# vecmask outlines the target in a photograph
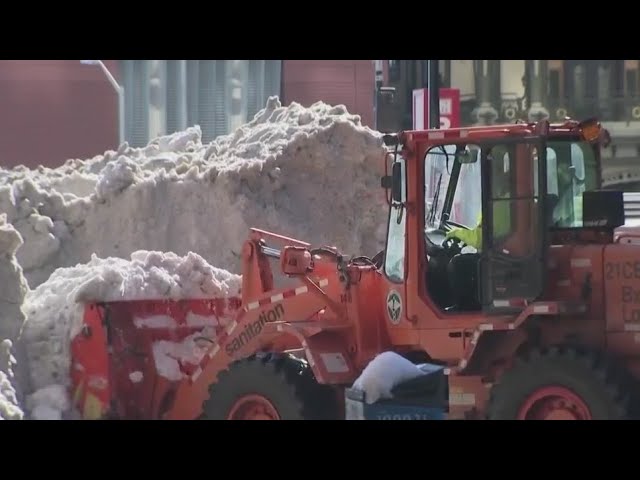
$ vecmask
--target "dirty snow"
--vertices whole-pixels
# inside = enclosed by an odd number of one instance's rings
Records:
[[[15,389],[12,384],[12,379],[4,371],[0,370],[0,420],[22,420],[24,414],[19,405]]]
[[[239,254],[249,228],[255,226],[321,244],[337,245],[347,253],[374,255],[383,246],[386,215],[384,194],[378,184],[383,167],[381,135],[361,125],[359,116],[349,114],[344,107],[318,103],[307,109],[295,103],[284,108],[276,98],[271,98],[264,109],[251,122],[209,144],[202,144],[200,127],[155,139],[145,148],[131,148],[127,145],[88,160],[70,160],[57,169],[40,168],[36,170],[17,168],[0,172],[0,212],[4,211],[26,241],[17,254],[32,289],[45,281],[55,269],[88,262],[94,253],[100,257],[125,257],[137,250],[173,251],[180,256],[194,250],[214,266],[232,271],[239,271]]]
[[[149,317],[139,318],[134,318],[133,322],[136,328],[159,329],[175,329],[179,327],[178,323],[173,317],[165,315],[154,315]],[[214,315],[201,315],[191,312],[187,312],[185,325],[188,327],[214,327],[219,325],[226,326],[232,319],[224,317],[218,318]]]
[[[36,420],[61,420],[64,418],[71,418],[69,413],[71,406],[69,396],[66,386],[61,384],[53,384],[37,390],[27,398],[26,406],[30,413],[30,418]]]
[[[23,273],[22,267],[17,263],[15,255],[23,243],[23,238],[12,225],[7,223],[7,214],[0,214],[0,332],[0,339],[9,339],[15,342],[20,332],[24,319],[24,315],[22,311],[22,304],[28,289]]]
[[[175,329],[178,325],[175,319],[169,316],[165,315],[154,315],[149,317],[141,318],[134,318],[133,322],[136,327],[140,329],[144,328],[155,329]]]
[[[28,288],[20,266],[16,260],[15,253],[24,241],[14,227],[6,222],[6,214],[0,214],[0,363],[0,419],[22,419],[24,414],[20,404],[22,394],[27,385],[25,381],[25,363],[23,346],[19,340],[19,336],[25,317],[22,310],[22,304]],[[18,367],[18,358],[21,363]]]
[[[21,408],[16,389],[14,385],[16,383],[14,373],[14,369],[16,360],[11,353],[12,343],[9,339],[5,339],[0,344],[0,420],[19,420],[23,418],[24,414]]]
[[[215,329],[211,328],[206,328],[201,331],[188,336],[182,342],[174,342],[162,340],[155,342],[152,347],[155,364],[158,374],[171,381],[178,381],[185,378],[185,374],[181,371],[180,364],[186,364],[197,365],[204,356],[207,350],[211,345],[210,341],[205,341],[199,340],[203,338],[211,340],[215,339]]]
[[[81,300],[228,296],[237,292],[241,278],[229,272],[240,272],[239,254],[250,227],[258,227],[322,245],[335,245],[348,254],[374,255],[383,247],[387,204],[378,180],[383,171],[381,134],[361,125],[359,116],[349,114],[344,106],[331,106],[320,102],[307,108],[295,103],[285,107],[272,97],[251,122],[209,144],[203,144],[199,126],[153,140],[145,148],[131,148],[126,144],[87,160],[71,159],[58,168],[16,168],[0,171],[0,209],[24,243],[15,244],[16,233],[0,236],[0,248],[16,249],[17,263],[1,264],[0,279],[17,298],[27,289],[22,273],[31,287],[22,309],[27,314],[23,335],[31,380],[27,409],[38,418],[66,418],[66,404],[56,395],[68,387],[70,339],[81,327]],[[193,357],[193,346],[161,345],[155,346],[163,373],[177,379],[176,358]],[[14,304],[11,296],[8,311],[13,320],[2,319],[1,325],[22,325],[21,300]],[[205,327],[215,324],[215,318],[190,316],[188,325]]]

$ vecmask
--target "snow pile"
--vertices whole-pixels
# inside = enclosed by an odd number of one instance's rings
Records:
[[[23,379],[20,375],[16,375],[16,359],[13,353],[14,342],[17,342],[24,320],[24,316],[21,306],[28,288],[20,267],[14,255],[23,242],[22,238],[12,225],[6,223],[6,214],[1,214],[0,219],[0,419],[22,419],[23,412],[19,404],[19,396],[18,381]],[[20,344],[16,350],[21,353]],[[18,355],[22,361],[22,356]]]
[[[89,263],[70,268],[57,270],[46,283],[46,288],[52,288],[59,292],[63,285],[75,286],[72,299],[77,302],[147,299],[218,298],[238,296],[241,284],[241,276],[210,266],[200,255],[190,252],[184,258],[172,253],[137,251],[132,253],[129,260],[114,258],[101,259],[94,255]],[[39,292],[40,286],[34,291]]]
[[[202,144],[201,131],[197,126],[175,134],[157,138],[144,148],[131,148],[126,144],[88,160],[72,159],[56,169],[19,167],[0,171],[0,211],[7,216],[2,225],[13,226],[8,236],[0,232],[0,249],[14,250],[17,259],[0,265],[0,302],[8,302],[0,311],[0,327],[7,326],[8,338],[22,322],[20,294],[27,289],[22,273],[33,290],[27,295],[23,309],[27,316],[23,336],[32,386],[26,405],[33,418],[68,418],[69,399],[64,393],[69,385],[70,340],[81,328],[81,301],[94,300],[228,296],[237,292],[241,278],[228,272],[240,271],[239,253],[251,227],[258,227],[322,245],[335,245],[346,254],[375,255],[384,245],[387,205],[378,181],[384,170],[381,134],[361,125],[360,116],[349,114],[344,106],[332,106],[319,102],[307,108],[295,103],[283,108],[277,98],[270,98],[265,108],[247,124],[209,144]],[[197,357],[198,349],[190,345],[157,345],[155,354],[166,374],[175,376],[175,358],[188,362]]]
[[[14,386],[15,378],[13,368],[16,362],[15,359],[11,353],[12,343],[10,340],[6,339],[0,343],[0,420],[19,420],[23,419],[24,414],[19,405],[17,393]]]
[[[0,214],[0,340],[7,338],[14,341],[18,338],[24,319],[22,311],[22,303],[28,290],[27,284],[23,275],[23,270],[16,260],[15,254],[23,243],[23,239],[13,226],[7,223],[5,214]]]
[[[336,245],[346,253],[374,255],[383,247],[387,204],[378,183],[383,167],[381,134],[362,126],[359,116],[349,114],[344,107],[316,103],[308,109],[296,103],[284,108],[276,98],[271,98],[264,109],[249,123],[209,144],[202,144],[200,127],[155,139],[145,148],[131,148],[127,145],[88,160],[70,160],[57,169],[40,168],[33,171],[22,167],[0,172],[0,211],[4,211],[26,241],[16,255],[32,288],[45,281],[55,269],[88,262],[92,255],[126,258],[136,250],[172,251],[181,256],[193,250],[213,265],[232,271],[239,271],[239,254],[250,227],[255,226],[320,244]]]
[[[47,281],[28,293],[25,303],[26,320],[23,333],[34,392],[28,399],[27,406],[33,417],[52,419],[61,418],[70,405],[64,390],[70,385],[69,373],[71,364],[70,351],[71,339],[81,331],[83,323],[83,302],[152,299],[213,298],[238,296],[242,277],[211,266],[200,256],[192,252],[183,257],[168,253],[137,251],[132,254],[129,261],[119,258],[101,259],[94,255],[89,263],[56,270]],[[167,355],[184,356],[181,352],[168,351]]]
[[[353,388],[360,390],[365,392],[365,402],[371,405],[381,399],[389,399],[393,398],[392,391],[396,386],[404,382],[425,374],[419,367],[400,355],[389,351],[377,355],[367,366],[353,384]]]
[[[38,390],[27,398],[27,408],[30,413],[30,419],[37,420],[59,420],[72,418],[73,412],[70,412],[71,404],[67,387],[60,384],[55,384],[44,387]]]

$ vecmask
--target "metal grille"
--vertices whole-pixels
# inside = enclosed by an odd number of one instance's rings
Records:
[[[229,60],[187,60],[186,65],[186,87],[187,91],[186,126],[200,125],[205,143],[212,140],[217,136],[229,133],[231,100],[230,95]],[[137,147],[145,146],[149,140],[150,116],[150,68],[148,60],[126,60],[121,62],[125,92],[125,126],[126,138],[130,145]],[[248,60],[242,68],[247,68],[248,76],[242,90],[244,97],[241,101],[246,107],[246,117],[243,122],[249,121],[264,107],[269,96],[281,96],[281,60]],[[170,134],[183,128],[180,111],[180,60],[167,60],[166,65],[166,133]]]
[[[248,68],[248,83],[246,91],[247,93],[247,120],[251,120],[258,111],[263,108],[266,100],[264,97],[265,77],[265,60],[250,60]]]
[[[217,136],[227,134],[229,127],[229,120],[227,110],[227,92],[226,88],[227,82],[227,61],[222,60],[217,61],[216,76],[216,81],[214,89],[215,106],[214,111],[214,119],[215,129],[213,137],[207,139],[208,141],[212,140]]]
[[[640,225],[640,192],[626,192],[622,195],[624,196],[625,214],[626,221],[625,224],[630,225]]]
[[[199,60],[187,60],[187,122],[188,126],[193,126],[199,123],[199,118]]]
[[[277,96],[282,99],[283,98],[282,85],[281,81],[282,77],[282,60],[267,60],[265,68],[265,101],[267,96]]]
[[[122,61],[123,80],[125,91],[125,129],[126,139],[131,146],[138,147],[144,146],[148,143],[149,115],[149,72],[147,60],[124,60]]]
[[[199,109],[198,114],[198,122],[201,128],[202,132],[203,141],[208,141],[214,138],[216,131],[215,112],[216,66],[216,61],[210,60],[199,60],[199,75],[198,92],[199,100],[198,105]]]
[[[175,60],[168,60],[166,63],[166,97],[166,126],[168,134],[178,131],[180,129],[179,122],[179,116],[178,109],[179,105],[178,90],[179,81],[178,77],[179,73],[179,61]]]

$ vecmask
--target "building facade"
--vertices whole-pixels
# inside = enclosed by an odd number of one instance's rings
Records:
[[[640,61],[636,60],[441,60],[439,66],[441,86],[459,89],[461,96],[461,122],[463,126],[489,124],[546,118],[557,122],[568,116],[576,119],[599,118],[612,135],[612,146],[603,152],[604,186],[620,186],[627,190],[640,190]],[[394,88],[399,128],[412,128],[412,90],[418,88],[427,87],[427,60],[386,60],[384,64],[384,85]]]
[[[368,60],[315,61],[303,60],[122,60],[103,62],[124,90],[124,137],[129,144],[137,147],[146,145],[152,138],[200,124],[204,142],[210,141],[251,120],[256,113],[265,106],[268,96],[278,96],[286,104],[296,101],[306,106],[320,100],[333,104],[345,104],[352,113],[361,113],[365,124],[373,123],[373,63]],[[38,165],[55,166],[70,158],[87,158],[118,147],[119,108],[117,92],[97,65],[85,65],[77,61],[19,61],[0,61],[0,166],[7,167],[23,164],[33,168]]]
[[[22,164],[32,168],[39,165],[56,166],[71,158],[87,158],[116,147],[118,140],[118,99],[115,91],[98,68],[84,65],[77,61],[39,60],[0,60],[0,166],[5,168]],[[105,61],[106,66],[119,77],[118,61]]]
[[[277,95],[286,104],[296,101],[306,106],[321,100],[330,104],[345,104],[351,113],[361,115],[364,124],[376,128],[384,104],[376,94],[376,64],[381,71],[381,84],[395,89],[393,110],[398,128],[412,128],[412,90],[428,85],[427,60],[122,60],[104,62],[125,91],[125,138],[132,146],[143,146],[152,138],[197,124],[201,126],[204,141],[209,141],[250,120],[264,106],[268,96]],[[640,60],[440,60],[441,86],[459,89],[461,96],[461,120],[463,125],[486,124],[547,117],[551,120],[597,116],[611,132],[613,145],[605,151],[604,174],[606,186],[621,185],[630,190],[640,189]],[[78,61],[4,61],[0,66],[0,165],[6,167],[22,164],[32,167],[39,165],[56,166],[71,158],[87,158],[118,147],[118,96],[98,66],[83,65]]]
[[[282,64],[280,60],[123,60],[119,62],[125,94],[125,125],[126,139],[132,146],[143,146],[155,137],[175,132],[197,124],[202,130],[203,141],[210,141],[220,135],[224,135],[250,120],[266,103],[269,96],[280,96]]]
[[[294,101],[307,106],[319,101],[334,105],[344,104],[349,112],[360,115],[363,125],[374,127],[374,107],[375,86],[374,79],[374,62],[367,60],[284,60],[283,67],[282,101],[287,104]]]

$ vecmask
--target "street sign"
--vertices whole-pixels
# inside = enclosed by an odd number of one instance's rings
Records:
[[[459,89],[447,88],[440,88],[440,128],[443,129],[460,127],[460,93]],[[413,90],[413,130],[426,130],[429,123],[429,93],[427,88]]]

